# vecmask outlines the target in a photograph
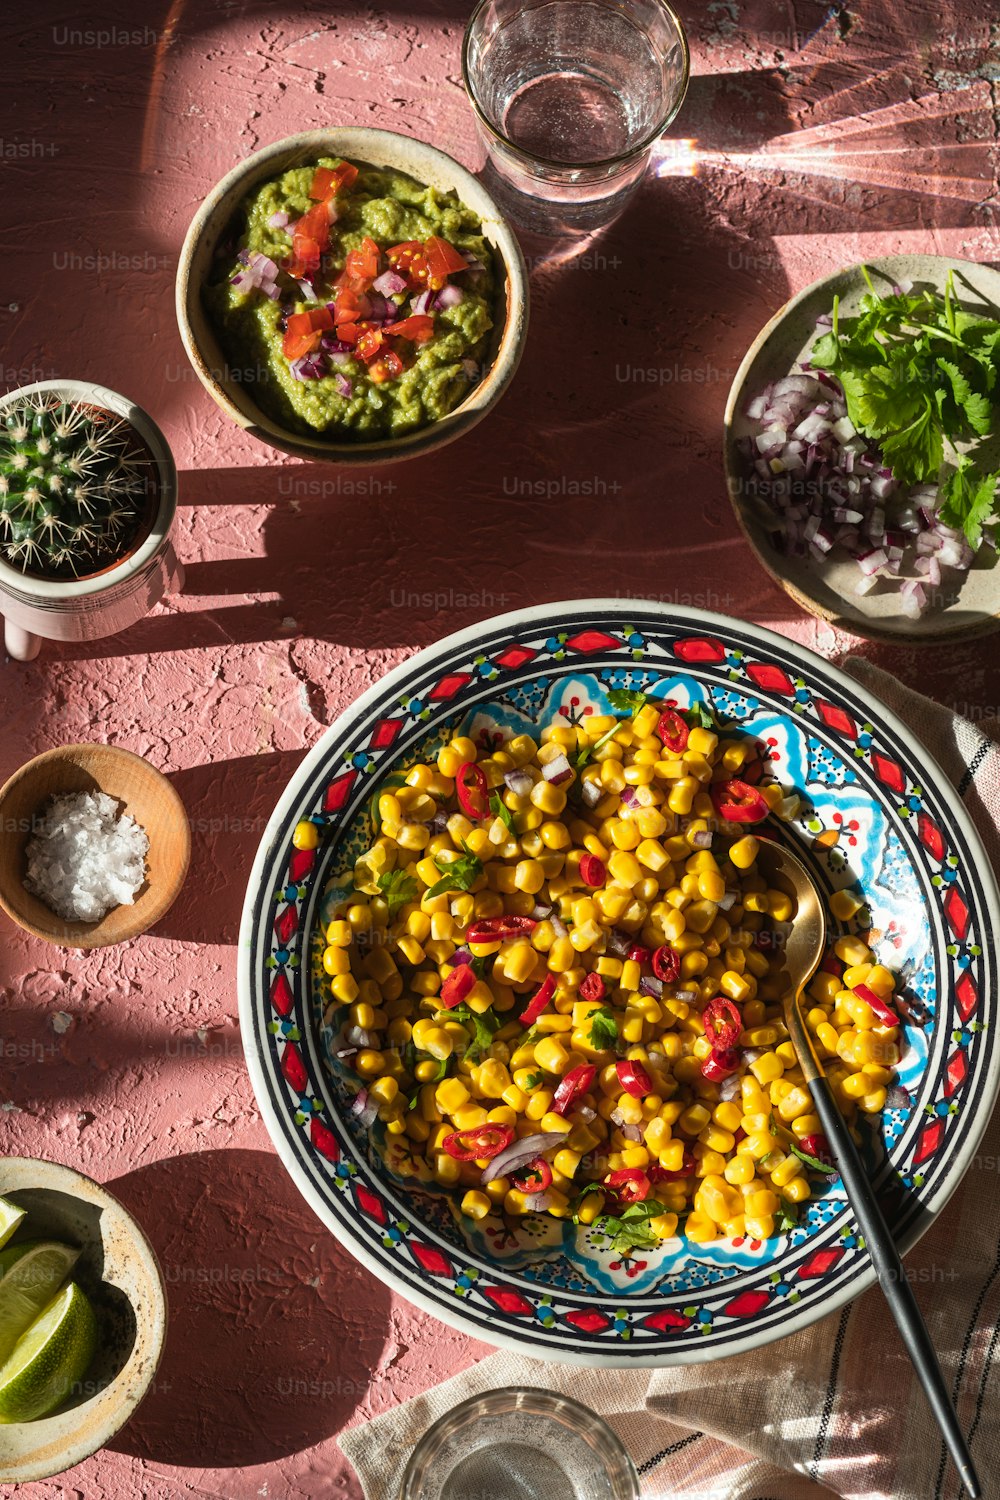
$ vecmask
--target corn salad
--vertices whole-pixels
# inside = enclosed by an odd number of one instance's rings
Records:
[[[682,1232],[692,1241],[773,1236],[809,1198],[827,1147],[781,1016],[782,984],[773,969],[774,927],[793,919],[792,901],[757,874],[755,826],[782,803],[784,791],[767,777],[755,739],[635,697],[635,712],[514,736],[487,753],[469,737],[456,736],[431,763],[414,765],[373,799],[377,837],[354,867],[354,891],[329,922],[322,962],[329,996],[324,1018],[362,1084],[355,1108],[384,1122],[388,1165],[399,1175],[455,1189],[464,1215],[543,1213],[601,1227],[626,1204],[648,1203],[644,1232],[656,1242]],[[807,1020],[844,1117],[881,1112],[899,1055],[899,1021],[889,1003],[895,980],[859,936],[842,936],[809,987]],[[846,921],[858,907],[841,892],[831,901],[833,916]]]

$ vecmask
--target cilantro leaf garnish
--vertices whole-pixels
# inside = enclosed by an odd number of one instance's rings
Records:
[[[645,692],[629,689],[611,689],[606,694],[608,701],[616,711],[633,713],[645,705],[649,696]]]
[[[775,1227],[778,1232],[789,1232],[800,1224],[799,1218],[792,1205],[782,1203],[775,1217]]]
[[[792,1153],[811,1169],[826,1175],[838,1175],[838,1169],[834,1166],[822,1161],[806,1152],[794,1142],[790,1142],[789,1147]]]
[[[616,1046],[619,1036],[616,1015],[609,1006],[603,1006],[598,1010],[592,1013],[589,1018],[590,1034],[590,1045],[596,1050],[610,1050]]]
[[[963,533],[974,551],[981,545],[983,528],[995,521],[1000,472],[993,472],[980,455],[981,441],[993,432],[1000,384],[1000,321],[965,311],[957,305],[953,272],[948,273],[943,293],[878,293],[865,266],[861,267],[869,286],[856,317],[842,318],[835,298],[833,329],[815,340],[810,357],[812,367],[833,372],[843,388],[850,420],[862,435],[878,442],[883,457],[899,484],[938,484],[947,447],[955,453],[955,470],[942,485],[941,521]],[[958,457],[958,444],[966,445],[969,450]]]
[[[650,1220],[665,1213],[666,1209],[656,1200],[647,1199],[641,1202],[630,1204],[622,1212],[620,1216],[602,1215],[594,1221],[593,1228],[608,1236],[612,1240],[611,1248],[615,1253],[625,1254],[634,1249],[654,1249],[660,1242],[660,1237],[653,1232],[649,1225]]]
[[[483,1053],[487,1052],[492,1044],[495,1033],[501,1028],[501,1020],[490,1012],[479,1013],[472,1011],[464,1002],[452,1008],[449,1016],[464,1023],[473,1025],[475,1034],[467,1053],[470,1061],[475,1062],[481,1059]]]
[[[525,1083],[525,1087],[529,1089],[533,1089],[537,1087],[541,1081],[541,1074],[537,1073],[530,1074]]]
[[[369,809],[376,837],[381,833],[382,820],[378,810],[379,800],[383,792],[406,784],[406,775],[400,772],[387,775],[370,799],[369,804]]]
[[[981,474],[976,471],[971,460],[965,454],[959,458],[955,471],[941,487],[942,503],[939,512],[940,519],[947,525],[964,533],[971,547],[978,549],[982,539],[983,527],[988,524],[995,508],[997,489],[1000,484],[1000,471]]]
[[[489,806],[494,815],[502,820],[508,830],[512,832],[514,827],[513,816],[509,808],[507,808],[498,792],[493,792],[489,799]]]
[[[462,846],[465,852],[450,862],[443,862],[436,858],[434,862],[443,877],[425,892],[429,898],[454,890],[469,891],[482,873],[482,864],[463,839]]]
[[[716,726],[715,716],[709,707],[703,702],[699,701],[693,704],[685,711],[687,719],[695,726],[710,730],[714,730]]]
[[[378,888],[386,896],[390,921],[394,918],[403,905],[417,900],[417,880],[399,869],[379,876],[377,882]]]

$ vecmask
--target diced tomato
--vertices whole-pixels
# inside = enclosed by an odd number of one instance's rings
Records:
[[[379,272],[380,252],[372,238],[365,236],[360,247],[350,251],[346,257],[345,274],[360,283],[366,291]]]
[[[615,1065],[619,1083],[623,1090],[633,1097],[641,1099],[653,1093],[653,1084],[647,1072],[640,1062],[634,1059],[621,1059]]]
[[[364,318],[368,309],[363,307],[358,293],[346,289],[338,292],[334,305],[334,321],[338,324],[356,322]]]
[[[551,1108],[553,1113],[564,1115],[574,1101],[590,1090],[596,1077],[596,1066],[585,1064],[573,1069],[562,1078],[554,1093]]]
[[[300,218],[294,227],[292,240],[293,254],[292,262],[286,268],[292,276],[299,277],[315,272],[320,267],[322,255],[329,245],[330,222],[329,209],[325,203],[318,203]]]
[[[286,321],[286,333],[296,336],[310,333],[314,331],[309,312],[289,314]]]
[[[820,1132],[807,1135],[801,1138],[799,1142],[801,1149],[809,1155],[828,1165],[835,1165],[830,1144],[825,1134]]]
[[[456,1132],[446,1137],[443,1142],[444,1151],[457,1160],[466,1162],[494,1159],[514,1141],[514,1127],[489,1122],[465,1131]]]
[[[379,329],[372,328],[365,331],[358,339],[356,347],[360,356],[368,364],[377,357],[383,344],[383,332]]]
[[[289,361],[294,361],[314,351],[319,346],[321,335],[318,331],[307,330],[297,333],[288,330],[284,336],[282,346],[282,352]]]
[[[411,340],[416,343],[424,343],[432,338],[434,329],[434,321],[433,316],[425,314],[415,314],[388,326],[385,331],[392,337],[403,337]]]
[[[336,325],[337,338],[341,341],[353,346],[357,344],[359,338],[365,329],[365,325],[361,323],[344,323]]]
[[[333,169],[318,167],[315,171],[309,191],[310,198],[317,201],[325,201],[334,191],[335,174]]]
[[[411,284],[415,286],[426,285],[429,274],[426,251],[422,243],[418,241],[409,241],[387,248],[386,255],[389,265],[400,273],[408,277]]]
[[[444,285],[449,275],[469,270],[469,265],[462,255],[447,241],[435,236],[430,236],[425,243],[427,263],[431,285],[438,288]]]
[[[607,992],[605,983],[602,977],[595,972],[589,972],[580,986],[579,993],[583,1000],[593,1002],[599,1002],[604,1000]]]
[[[620,1203],[629,1204],[644,1201],[649,1195],[651,1187],[649,1176],[639,1168],[630,1168],[612,1172],[605,1180],[607,1186],[614,1192]]]

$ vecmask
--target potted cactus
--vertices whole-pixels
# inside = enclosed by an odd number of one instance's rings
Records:
[[[168,591],[183,587],[183,574],[168,536],[176,506],[176,469],[166,440],[145,412],[115,392],[86,382],[54,380],[28,386],[0,398],[0,602],[7,653],[16,660],[31,660],[38,652],[41,637],[58,640],[93,639],[116,633],[137,621]]]

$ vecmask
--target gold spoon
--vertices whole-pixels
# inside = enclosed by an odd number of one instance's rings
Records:
[[[823,958],[826,942],[826,916],[820,896],[801,860],[784,847],[759,834],[758,868],[773,887],[782,889],[795,900],[795,914],[787,930],[784,946],[784,970],[788,985],[783,999],[784,1020],[801,1068],[882,1289],[934,1415],[971,1500],[981,1496],[979,1478],[944,1382],[938,1359],[892,1237],[848,1127],[838,1107],[802,1015],[801,997]]]

